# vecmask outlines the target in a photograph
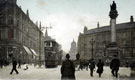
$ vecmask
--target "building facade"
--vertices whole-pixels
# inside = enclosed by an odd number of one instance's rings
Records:
[[[90,60],[88,59],[94,58],[96,60],[100,59],[104,59],[106,62],[107,58],[108,57],[109,57],[107,52],[106,51],[106,50],[108,46],[111,42],[111,29],[110,25],[108,26],[104,26],[100,27],[98,22],[97,27],[98,28],[88,30],[87,27],[84,27],[84,32],[79,34],[78,41],[78,51],[80,55],[80,59],[85,60]],[[128,61],[131,62],[134,58],[135,60],[135,23],[133,17],[132,15],[129,22],[124,23],[116,24],[116,42],[119,48],[120,54],[119,52],[119,57],[123,63],[124,65],[124,62]],[[93,54],[93,57],[92,56]]]
[[[32,21],[29,16],[29,11],[27,10],[25,14],[22,9],[17,4],[17,0],[0,0],[0,59],[2,59],[6,61],[8,61],[13,57],[14,57],[18,60],[21,60],[23,62],[27,62],[29,63],[35,61],[35,60],[38,61],[40,57],[40,60],[44,59],[44,48],[43,50],[44,43],[44,39],[43,32],[42,34],[40,27],[41,29],[41,22],[39,26]]]

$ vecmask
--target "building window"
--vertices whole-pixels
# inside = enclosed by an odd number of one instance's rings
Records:
[[[17,28],[19,25],[19,20],[17,20]]]
[[[4,24],[4,18],[2,17],[0,17],[0,24]]]
[[[13,24],[13,18],[11,17],[9,17],[8,22],[9,25]]]
[[[46,47],[49,47],[50,46],[50,42],[46,42]]]
[[[13,29],[9,29],[8,32],[8,38],[14,38],[14,30]]]

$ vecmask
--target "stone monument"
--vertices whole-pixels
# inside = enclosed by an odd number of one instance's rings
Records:
[[[111,41],[107,47],[106,51],[107,50],[106,52],[107,54],[107,57],[113,57],[113,55],[115,55],[119,56],[119,48],[116,42],[116,19],[118,15],[117,9],[115,8],[117,8],[116,5],[115,1],[114,0],[112,5],[110,5],[110,13],[109,14],[110,18],[110,22],[111,34]]]

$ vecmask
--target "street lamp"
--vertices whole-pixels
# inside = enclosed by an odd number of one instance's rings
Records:
[[[103,46],[104,58],[106,55],[106,42],[104,40],[103,45]]]
[[[92,57],[93,59],[93,54],[94,48],[93,49],[94,45],[95,42],[93,38],[92,38],[90,42],[90,43],[92,47],[91,51],[92,53]]]

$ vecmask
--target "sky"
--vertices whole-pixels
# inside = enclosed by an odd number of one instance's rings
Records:
[[[73,40],[73,38],[76,42],[78,41],[78,37],[80,32],[83,33],[84,26],[87,26],[89,30],[90,29],[98,27],[97,26],[97,22],[99,22],[101,27],[102,26],[109,25],[110,19],[108,15],[109,15],[110,8],[110,4],[112,4],[113,0],[18,0],[17,1],[18,6],[21,6],[22,10],[26,13],[26,11],[28,8],[30,17],[33,22],[40,21],[41,21],[43,27],[50,27],[50,23],[52,28],[53,29],[48,29],[48,33],[50,37],[51,35],[53,39],[54,37],[58,43],[62,45],[62,49],[66,52],[70,51],[71,43]],[[114,0],[116,2],[117,6],[118,13],[119,15],[117,19],[117,23],[120,23],[129,22],[130,18],[131,15],[135,16],[135,10],[134,6],[135,4],[135,0]]]

